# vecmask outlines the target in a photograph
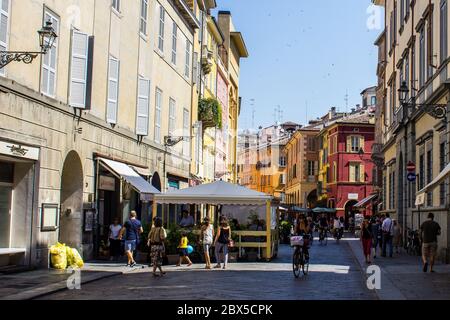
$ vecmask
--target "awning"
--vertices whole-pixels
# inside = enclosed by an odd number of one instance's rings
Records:
[[[421,190],[418,193],[418,195],[425,193],[429,191],[435,187],[440,184],[449,176],[450,172],[450,162],[435,179]]]
[[[357,208],[359,207],[363,207],[369,203],[371,201],[375,199],[378,195],[379,194],[373,194],[365,198],[353,206],[353,207]]]
[[[108,159],[100,158],[97,159],[112,173],[118,177],[116,178],[122,179],[126,182],[130,184],[136,192],[140,193],[141,201],[151,201],[154,195],[161,192],[158,190],[145,180],[134,170],[126,164]]]
[[[149,177],[153,176],[152,175],[151,171],[149,170],[151,169],[134,166],[131,166],[136,172],[142,176]]]
[[[317,207],[311,210],[315,213],[336,213],[336,209],[331,208],[327,208]]]

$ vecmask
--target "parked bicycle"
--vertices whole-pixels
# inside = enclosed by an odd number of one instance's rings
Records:
[[[414,231],[408,228],[406,250],[409,255],[415,255],[420,256],[421,254],[421,243],[418,230],[414,230]]]
[[[293,271],[295,278],[299,278],[301,273],[307,276],[309,269],[309,259],[310,261],[309,252],[309,247],[310,235],[306,235],[302,236],[291,236],[291,246],[294,247],[293,258]]]

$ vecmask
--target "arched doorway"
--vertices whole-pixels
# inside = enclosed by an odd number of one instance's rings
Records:
[[[314,190],[310,192],[307,197],[307,204],[309,208],[313,208],[317,207],[318,198],[317,195],[317,190]]]
[[[71,247],[81,249],[82,243],[82,220],[83,216],[82,212],[83,202],[83,172],[81,160],[77,152],[72,150],[68,154],[64,162],[61,178],[61,192],[60,199],[61,209],[60,218],[59,241]]]
[[[155,172],[152,178],[152,186],[156,188],[157,190],[162,191],[160,176],[159,176],[158,172]]]
[[[349,200],[345,205],[345,221],[346,225],[348,225],[348,221],[350,217],[350,216],[354,216],[355,211],[353,207],[355,205],[359,202],[355,200]]]

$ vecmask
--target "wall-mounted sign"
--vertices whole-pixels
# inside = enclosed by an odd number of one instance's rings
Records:
[[[419,193],[418,195],[417,193],[415,204],[416,206],[420,206],[425,204],[425,193]]]
[[[84,210],[84,219],[83,224],[84,228],[84,232],[89,232],[93,231],[94,227],[94,222],[95,210],[93,209],[86,209],[88,210]]]
[[[359,199],[359,195],[356,193],[349,193],[348,196],[348,200],[357,200]]]
[[[41,209],[41,231],[43,232],[56,231],[58,226],[59,218],[58,220],[59,214],[59,205],[57,204],[51,204],[43,203]]]
[[[115,191],[115,177],[101,176],[99,178],[99,187],[97,187],[101,190],[111,191]]]
[[[3,154],[16,157],[34,160],[38,161],[39,157],[39,148],[26,146],[21,144],[3,141],[0,141],[0,154]]]

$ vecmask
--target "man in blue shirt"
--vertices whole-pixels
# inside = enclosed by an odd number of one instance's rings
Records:
[[[128,260],[127,266],[134,267],[136,264],[133,254],[136,249],[140,241],[140,236],[143,232],[142,223],[137,219],[137,215],[136,211],[131,211],[129,220],[125,222],[124,226],[120,232],[119,239],[122,240],[125,233],[125,250]]]

